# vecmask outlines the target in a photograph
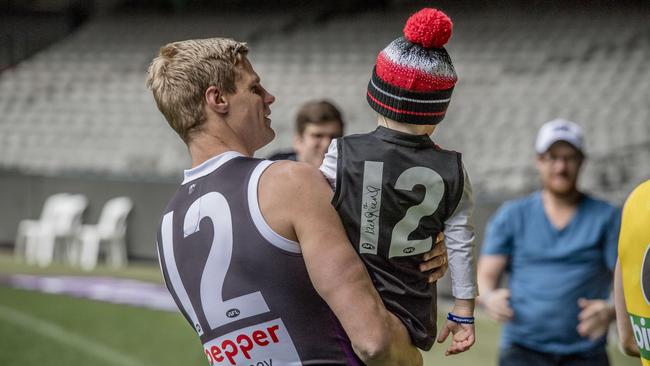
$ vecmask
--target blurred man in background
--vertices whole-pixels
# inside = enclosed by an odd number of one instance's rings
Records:
[[[620,219],[620,210],[577,190],[577,181],[585,156],[582,130],[576,123],[559,119],[544,124],[538,134],[535,147],[537,153],[536,166],[543,186],[542,190],[526,197],[505,203],[492,218],[487,227],[485,240],[478,266],[479,300],[493,319],[504,323],[499,361],[499,365],[609,365],[605,349],[607,328],[614,317],[613,307],[607,301],[617,254],[617,241]],[[504,272],[509,273],[509,288],[498,288],[499,279]]]
[[[640,357],[644,366],[650,365],[650,346],[647,335],[650,327],[650,257],[648,253],[650,246],[650,179],[639,186],[631,193],[624,206],[619,241],[619,259],[616,267],[615,286],[615,299],[617,318],[617,327],[622,348],[625,353],[631,356]]]
[[[308,163],[312,166],[318,168],[321,164],[330,143],[333,139],[343,136],[344,130],[344,122],[340,111],[331,102],[324,100],[307,102],[301,106],[297,114],[295,122],[295,133],[293,141],[293,151],[281,152],[272,155],[269,160],[290,160]]]

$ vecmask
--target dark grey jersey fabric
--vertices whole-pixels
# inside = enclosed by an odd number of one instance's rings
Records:
[[[379,126],[375,131],[367,134],[351,135],[338,139],[337,183],[333,203],[339,213],[350,240],[360,254],[370,273],[374,283],[388,309],[399,317],[405,324],[415,345],[424,350],[431,349],[436,335],[436,286],[426,282],[427,274],[419,271],[423,253],[429,250],[438,233],[444,231],[444,223],[454,212],[461,198],[463,190],[463,173],[460,153],[439,149],[427,135],[410,135]]]
[[[248,202],[248,186],[252,173],[262,160],[236,156],[211,172],[181,185],[167,207],[158,234],[158,247],[162,271],[168,288],[184,316],[200,336],[208,360],[220,365],[254,365],[266,362],[276,365],[361,365],[353,353],[348,339],[334,315],[312,286],[301,253],[284,250],[265,239],[255,223]],[[190,300],[184,304],[183,293]],[[221,209],[215,212],[215,204]],[[300,361],[295,360],[296,351]]]

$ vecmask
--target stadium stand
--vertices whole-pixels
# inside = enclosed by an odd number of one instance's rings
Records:
[[[63,15],[49,14],[41,14],[35,15],[1,14],[2,20],[0,23],[0,73],[18,61],[26,58],[39,50],[44,48],[52,42],[65,36],[69,31],[70,26],[68,21]]]
[[[250,14],[156,15],[122,14],[94,18],[68,37],[0,74],[0,169],[21,174],[60,177],[93,177],[146,182],[175,182],[189,162],[184,146],[166,125],[144,83],[146,67],[162,44],[179,39],[227,36],[250,42],[250,57],[264,84],[277,98],[271,118],[278,137],[260,155],[291,145],[292,123],[297,107],[308,99],[329,98],[342,108],[350,134],[372,129],[376,119],[365,101],[366,86],[377,52],[399,33],[404,20],[416,7],[397,5],[391,8],[330,16],[269,12]],[[533,168],[533,140],[539,125],[558,116],[576,121],[585,127],[589,159],[581,186],[588,190],[619,204],[635,184],[650,176],[650,65],[650,13],[631,6],[615,9],[595,5],[564,9],[508,9],[484,7],[474,11],[450,5],[446,10],[455,21],[454,34],[448,46],[460,77],[447,116],[434,137],[439,144],[462,152],[479,200],[492,202],[537,188],[537,178]]]
[[[153,176],[177,175],[180,167],[187,165],[184,147],[166,126],[144,84],[144,77],[148,64],[162,44],[179,39],[206,37],[217,34],[246,40],[256,30],[248,25],[247,17],[182,17],[164,20],[147,16],[107,17],[90,23],[68,38],[2,74],[0,81],[0,98],[7,104],[2,120],[2,166],[40,174],[59,174],[69,172],[84,172],[102,175]],[[272,27],[282,20],[277,17],[271,17],[264,23]],[[159,149],[164,145],[171,149]]]

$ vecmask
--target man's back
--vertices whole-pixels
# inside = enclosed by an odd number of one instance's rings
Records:
[[[463,193],[463,173],[460,154],[438,149],[427,135],[412,135],[380,127],[372,133],[348,136],[337,140],[338,157],[335,194],[333,202],[340,215],[350,239],[366,264],[376,287],[388,308],[405,323],[416,345],[425,350],[432,346],[436,331],[435,311],[436,299],[435,286],[426,282],[426,275],[419,271],[418,266],[421,261],[421,254],[429,250],[437,233],[444,231],[444,223],[456,209]]]
[[[247,365],[265,361],[269,364],[286,365],[312,364],[317,365],[352,365],[357,364],[348,340],[331,310],[315,291],[310,281],[298,243],[287,240],[278,235],[267,225],[258,205],[257,192],[259,178],[270,162],[243,157],[230,151],[213,158],[186,173],[185,180],[165,211],[158,239],[158,246],[162,270],[167,285],[181,311],[200,336],[206,356],[211,363],[227,365]]]

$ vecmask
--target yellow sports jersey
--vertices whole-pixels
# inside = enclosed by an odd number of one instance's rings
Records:
[[[650,249],[650,179],[636,188],[630,195],[624,207],[618,248],[625,300],[632,324],[634,336],[639,348],[643,365],[650,366],[650,257],[648,253]]]

